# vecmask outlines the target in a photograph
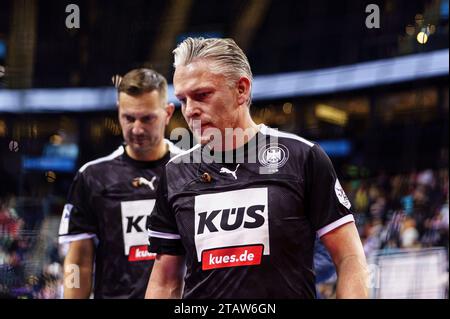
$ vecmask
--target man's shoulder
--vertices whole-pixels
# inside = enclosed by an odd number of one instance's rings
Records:
[[[201,144],[197,144],[191,148],[187,150],[182,150],[178,148],[179,152],[175,153],[171,152],[171,158],[167,164],[167,166],[168,166],[185,163],[192,163],[193,161],[192,159],[198,151],[201,151]]]
[[[124,154],[124,147],[120,145],[115,151],[110,154],[85,163],[78,171],[79,174],[86,174],[97,173],[102,170],[106,169]]]
[[[317,143],[304,138],[296,134],[280,130],[263,125],[262,125],[260,130],[261,134],[269,137],[269,144],[272,138],[278,144],[284,145],[291,152],[298,153],[302,153],[304,154],[309,152]]]
[[[164,139],[165,144],[168,146],[169,154],[170,152],[170,157],[171,159],[176,156],[184,152],[185,151],[174,144],[174,143],[167,139]]]
[[[201,146],[202,145],[198,144],[188,150],[184,150],[172,157],[168,162],[165,167],[165,173],[167,184],[171,189],[178,189],[196,177],[197,171],[201,161]]]

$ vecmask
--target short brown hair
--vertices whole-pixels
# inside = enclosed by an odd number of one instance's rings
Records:
[[[158,91],[163,102],[167,104],[167,81],[162,75],[155,71],[151,69],[143,68],[135,69],[130,71],[121,79],[117,89],[119,94],[122,92],[132,96],[136,96],[156,90]]]

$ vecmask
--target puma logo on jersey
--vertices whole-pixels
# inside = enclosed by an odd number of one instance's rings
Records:
[[[195,216],[195,230],[194,237],[198,261],[201,262],[202,252],[207,251],[212,252],[225,247],[238,247],[256,245],[263,247],[262,255],[269,255],[270,251],[269,231],[268,222],[268,190],[265,186],[264,188],[253,188],[210,194],[206,194],[195,196],[195,202],[194,206]]]
[[[240,165],[241,164],[237,164],[236,169],[233,171],[232,171],[225,167],[223,167],[220,169],[220,173],[222,173],[231,174],[236,180],[237,178],[236,171],[237,171]]]
[[[132,183],[134,187],[139,187],[143,185],[145,185],[149,187],[150,189],[154,191],[155,189],[154,184],[153,184],[156,179],[156,176],[153,176],[151,180],[149,182],[146,178],[142,177],[138,177],[134,179]]]

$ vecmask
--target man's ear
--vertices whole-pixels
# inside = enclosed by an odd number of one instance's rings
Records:
[[[250,98],[251,84],[250,80],[246,77],[241,77],[238,81],[237,85],[238,97],[238,104],[240,105],[244,104],[247,105],[247,103]]]
[[[167,114],[166,121],[165,125],[168,125],[173,115],[175,108],[174,104],[172,103],[168,103],[165,108],[165,110]]]

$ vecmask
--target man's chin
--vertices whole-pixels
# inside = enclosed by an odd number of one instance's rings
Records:
[[[129,146],[129,147],[132,152],[138,154],[144,154],[151,151],[152,150],[152,146],[147,144],[133,143],[131,143],[127,145]]]

